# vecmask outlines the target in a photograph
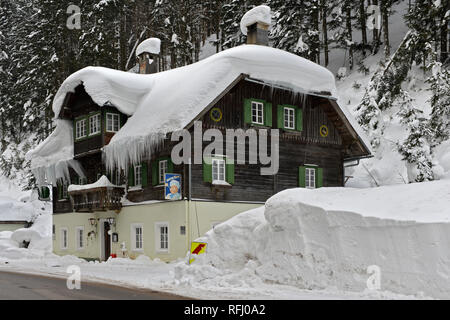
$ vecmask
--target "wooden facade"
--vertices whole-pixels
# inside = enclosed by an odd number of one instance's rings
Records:
[[[263,202],[276,193],[289,188],[299,187],[299,166],[312,165],[321,168],[322,179],[321,186],[326,187],[344,186],[344,159],[366,157],[369,153],[333,99],[323,95],[315,95],[301,94],[285,88],[267,85],[244,77],[232,86],[215,104],[210,106],[195,119],[202,122],[202,130],[217,129],[225,135],[225,129],[246,129],[253,128],[257,131],[268,129],[279,129],[279,115],[278,106],[287,105],[301,111],[302,119],[301,130],[279,130],[279,169],[276,175],[261,175],[260,170],[262,165],[248,163],[248,156],[245,164],[235,163],[233,167],[234,172],[233,183],[227,187],[217,187],[204,180],[204,168],[203,164],[184,165],[174,165],[171,173],[181,174],[182,180],[182,197],[186,198],[222,201],[248,201]],[[97,106],[81,89],[68,99],[60,116],[71,119],[95,112],[101,112],[102,126],[101,135],[75,142],[75,158],[81,163],[87,174],[87,183],[95,183],[101,174],[107,174],[103,165],[101,148],[109,142],[112,136],[105,132],[105,112],[118,112],[111,106]],[[153,183],[155,171],[151,169],[154,163],[162,158],[169,158],[175,143],[166,140],[158,152],[154,152],[152,156],[144,161],[144,182],[141,188],[128,188],[127,197],[132,202],[164,199],[164,186]],[[271,107],[271,114],[266,116],[271,119],[270,125],[252,125],[247,122],[244,107],[245,99],[253,99],[267,102]],[[70,201],[54,199],[54,213],[74,211]],[[78,183],[76,173],[71,171],[71,183]],[[127,117],[121,113],[121,125],[125,123]],[[122,173],[120,183],[125,183],[127,179]],[[189,169],[192,173],[190,179],[192,184],[189,188]],[[203,148],[210,143],[203,141]],[[246,141],[246,153],[250,143]],[[269,136],[269,153],[271,153]],[[238,150],[236,146],[235,157]],[[193,125],[189,129],[193,131]]]

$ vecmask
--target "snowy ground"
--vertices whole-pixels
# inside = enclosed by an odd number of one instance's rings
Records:
[[[71,265],[80,265],[83,280],[103,282],[162,291],[200,299],[422,299],[450,297],[449,267],[450,263],[450,210],[450,179],[435,182],[364,189],[336,188],[315,190],[293,189],[282,192],[268,200],[266,206],[240,214],[210,231],[201,240],[208,242],[207,254],[198,256],[193,265],[186,265],[186,258],[168,264],[142,256],[135,260],[116,258],[102,263],[85,261],[72,256],[60,257],[50,253],[49,246],[51,239],[46,237],[31,239],[31,249],[22,249],[4,233],[0,235],[0,270],[51,275],[58,277],[67,277],[66,268]],[[371,265],[378,265],[381,271],[380,290],[368,290],[367,282],[371,275],[366,269]],[[47,215],[43,215],[37,221],[36,228],[46,223]]]

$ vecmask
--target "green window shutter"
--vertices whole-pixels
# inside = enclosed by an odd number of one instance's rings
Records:
[[[316,182],[316,188],[319,188],[323,187],[323,168],[317,168],[316,171],[316,179],[315,184]]]
[[[304,188],[306,187],[306,171],[304,166],[300,166],[299,169],[299,187]]]
[[[264,104],[264,116],[265,120],[264,122],[265,126],[272,127],[272,103],[267,102],[265,103]]]
[[[148,167],[147,162],[143,162],[141,165],[141,171],[142,187],[147,187],[148,185]]]
[[[277,126],[279,129],[283,129],[284,127],[284,105],[278,105],[277,110]]]
[[[299,108],[297,109],[296,110],[296,130],[298,131],[302,131],[303,129],[303,110]]]
[[[251,100],[249,99],[245,99],[244,102],[244,123],[250,124],[252,123],[251,110]]]
[[[234,184],[235,182],[235,166],[234,161],[230,159],[226,159],[226,182],[228,182],[230,184]],[[212,172],[212,167],[211,169],[211,174]]]
[[[174,167],[173,163],[170,158],[165,159],[167,160],[168,164],[168,172],[166,173],[174,173]]]
[[[204,159],[203,161],[203,181],[206,182],[212,182],[212,167],[211,158],[208,158],[209,161],[208,162],[210,163],[206,163]]]
[[[159,179],[158,164],[159,162],[155,160],[151,162],[152,176],[152,184],[153,186],[157,186],[159,183]]]
[[[134,166],[131,165],[129,168],[128,173],[128,183],[129,187],[131,187],[135,185],[134,178]]]
[[[49,198],[50,194],[49,188],[44,186],[45,187],[40,188],[42,189],[41,193],[41,197],[44,199],[45,199]]]

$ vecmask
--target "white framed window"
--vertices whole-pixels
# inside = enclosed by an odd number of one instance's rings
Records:
[[[61,228],[60,231],[61,236],[60,243],[60,247],[62,250],[66,250],[68,247],[68,229],[66,228]]]
[[[295,129],[295,109],[293,108],[288,107],[284,107],[284,128],[289,129]]]
[[[89,135],[92,135],[100,133],[101,131],[100,114],[96,114],[89,117]]]
[[[166,183],[165,182],[165,174],[167,173],[168,169],[168,160],[160,160],[158,164],[159,179],[159,183],[162,184]]]
[[[84,227],[82,226],[80,226],[76,228],[76,238],[77,250],[81,250],[84,249]]]
[[[131,241],[132,247],[134,251],[143,251],[143,225],[141,224],[132,224],[131,227]]]
[[[226,181],[226,160],[222,158],[213,158],[212,161],[212,180],[215,181]]]
[[[134,178],[135,186],[142,186],[142,165],[135,165],[134,168]]]
[[[106,131],[109,132],[118,132],[120,128],[120,114],[108,113],[106,115]]]
[[[157,222],[159,223],[155,223],[155,234],[156,238],[155,241],[156,247],[156,251],[161,252],[168,252],[169,250],[169,226],[168,222]]]
[[[316,186],[315,181],[316,173],[316,169],[312,168],[306,168],[305,171],[305,187],[308,188],[315,188]]]
[[[81,139],[87,136],[87,126],[86,119],[79,119],[81,120],[77,120],[76,123],[75,138],[76,140]]]
[[[260,102],[258,102],[252,101],[251,106],[252,123],[257,124],[263,125],[264,123],[264,104]]]

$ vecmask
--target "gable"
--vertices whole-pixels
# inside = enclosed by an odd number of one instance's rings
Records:
[[[290,105],[296,108],[301,108],[303,112],[303,127],[301,132],[291,132],[283,130],[280,133],[280,139],[296,140],[300,143],[338,146],[343,149],[345,158],[369,156],[370,152],[352,126],[333,98],[320,94],[315,95],[299,93],[276,85],[263,84],[255,80],[244,76],[225,92],[219,98],[201,112],[190,124],[191,126],[195,120],[201,120],[205,127],[222,129],[229,128],[248,128],[244,122],[243,105],[245,99],[255,99],[255,101],[264,101],[272,103],[272,128],[277,128],[277,107],[283,105]],[[219,121],[210,115],[213,110],[222,114]],[[326,136],[321,135],[320,129],[325,126],[328,132]]]

